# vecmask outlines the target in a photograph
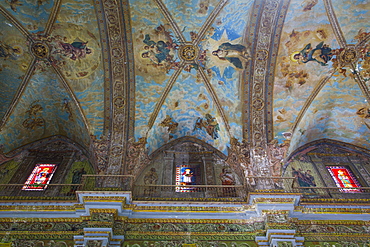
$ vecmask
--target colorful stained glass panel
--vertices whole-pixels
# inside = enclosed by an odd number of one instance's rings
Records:
[[[58,165],[54,164],[36,164],[36,165],[31,174],[25,183],[25,186],[23,186],[22,190],[35,190],[42,191],[46,189]]]
[[[176,168],[176,185],[195,185],[196,183],[196,175],[197,175],[194,168],[188,165],[177,165]],[[176,192],[193,192],[196,190],[192,187],[176,187]]]
[[[327,166],[327,168],[332,177],[336,184],[336,186],[342,188],[346,188],[340,191],[345,192],[362,192],[358,189],[351,189],[361,187],[360,183],[358,182],[356,178],[350,170],[349,168],[342,166]]]

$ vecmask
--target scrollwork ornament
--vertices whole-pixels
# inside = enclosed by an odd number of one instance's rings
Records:
[[[197,58],[198,54],[198,49],[193,45],[185,45],[181,47],[180,48],[179,53],[181,58],[186,61],[192,61]]]
[[[95,162],[97,167],[99,171],[105,171],[107,167],[108,162],[108,158],[109,142],[110,140],[105,137],[100,138],[102,139],[97,139],[94,135],[92,138],[92,151],[95,157]]]
[[[116,8],[117,4],[117,1],[115,0],[104,0],[103,3],[105,8],[112,9]]]
[[[125,106],[125,102],[123,97],[119,96],[115,98],[114,98],[113,102],[115,106],[115,107],[120,109],[124,107]]]
[[[117,47],[116,47],[112,49],[112,56],[118,59],[119,57],[120,59],[123,55],[124,54],[121,48]]]
[[[146,138],[140,138],[139,141],[135,142],[133,138],[131,138],[128,143],[127,152],[127,163],[128,173],[134,175],[139,174],[139,172],[142,168],[150,163],[150,159],[148,155],[147,151],[145,147],[146,143]]]
[[[113,148],[112,146],[111,154],[116,157],[121,156],[123,151],[121,146],[114,146]]]
[[[109,24],[116,24],[118,21],[117,17],[113,14],[111,13],[112,14],[108,14],[106,18]]]
[[[42,42],[36,42],[31,44],[31,50],[33,55],[37,58],[42,59],[46,59],[48,58],[50,53],[50,49],[48,45],[46,43]]]
[[[264,107],[264,102],[261,98],[257,98],[255,99],[254,99],[252,104],[254,109],[257,111],[261,111]]]
[[[277,1],[267,1],[267,3],[264,8],[265,8],[266,12],[269,11],[271,12],[276,10],[278,7],[279,2]]]
[[[355,48],[351,47],[347,47],[340,53],[339,58],[340,63],[342,66],[347,65],[353,63],[355,63],[358,59],[358,53]]]
[[[250,162],[250,147],[249,143],[245,140],[244,140],[240,143],[237,139],[233,137],[230,142],[231,145],[228,149],[228,154],[229,154],[226,160],[226,163],[230,165],[242,178],[245,174],[249,174],[248,173]]]

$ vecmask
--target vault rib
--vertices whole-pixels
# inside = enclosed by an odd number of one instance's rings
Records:
[[[173,86],[181,72],[186,62],[182,61],[179,67],[176,71],[171,77],[164,90],[159,100],[156,105],[154,110],[152,113],[150,118],[148,122],[148,133],[153,126],[155,121],[164,102]]]
[[[336,37],[338,41],[341,48],[347,48],[347,43],[345,39],[337,18],[336,17],[332,4],[331,0],[324,0],[325,8],[330,22]],[[368,103],[370,104],[370,93],[368,87],[359,73],[357,73],[356,66],[356,64],[352,63],[351,62],[350,66],[352,70],[356,80],[355,80],[366,98]],[[370,38],[370,35],[367,35],[364,39],[359,42],[355,47],[358,48],[362,47]]]
[[[199,72],[207,88],[207,89],[216,105],[217,108],[225,124],[226,129],[230,138],[232,137],[230,134],[230,127],[228,121],[224,112],[221,105],[216,93],[215,92],[204,71],[201,69],[199,69]]]
[[[34,71],[35,70],[36,58],[33,58],[24,77],[22,82],[18,88],[16,93],[13,98],[11,103],[6,112],[1,120],[0,125],[0,130],[2,129],[5,124],[15,108],[15,107],[18,103],[24,91],[27,86]]]
[[[327,15],[334,32],[335,35],[339,43],[339,44],[342,48],[346,48],[347,47],[347,43],[345,39],[334,11],[331,0],[324,0],[324,3]]]
[[[162,13],[165,17],[173,29],[175,34],[176,34],[177,38],[179,39],[181,43],[185,43],[186,41],[186,40],[183,35],[179,28],[174,20],[166,7],[161,0],[154,0],[155,2],[158,6]]]
[[[361,48],[370,40],[370,34],[366,35],[364,39],[360,41],[359,42],[359,43],[355,45],[355,47],[356,49]]]
[[[85,126],[90,136],[90,131],[85,114],[83,112],[82,108],[79,103],[76,96],[75,95],[67,82],[65,78],[58,68],[57,68],[53,65],[52,67],[54,71],[57,75],[61,81],[63,86],[66,90],[76,105],[78,110],[82,117]]]
[[[350,66],[353,72],[354,77],[355,75],[355,80],[360,88],[362,92],[366,98],[368,104],[370,104],[370,93],[368,88],[365,82],[362,77],[358,72],[356,68],[356,64],[352,63],[351,64]]]
[[[0,5],[0,13],[4,15],[4,17],[10,21],[27,39],[33,43],[34,42],[32,37],[30,33],[15,19],[7,10]]]
[[[208,17],[207,19],[201,28],[198,34],[198,37],[194,40],[193,45],[198,45],[203,38],[210,25],[212,25],[215,19],[223,8],[228,2],[228,0],[221,0],[216,7]]]
[[[44,32],[46,36],[50,35],[52,28],[52,27],[55,22],[61,6],[61,0],[55,0],[52,11],[51,11],[47,24],[46,24]]]
[[[313,101],[321,90],[326,84],[336,71],[337,70],[333,70],[328,76],[324,78],[320,81],[319,82],[312,91],[310,95],[306,101],[305,101],[304,105],[300,111],[292,128],[292,133],[294,133],[294,132],[297,127],[308,109],[312,103]]]

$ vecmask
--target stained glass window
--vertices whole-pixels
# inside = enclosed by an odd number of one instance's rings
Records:
[[[332,177],[335,182],[337,187],[345,189],[341,190],[343,192],[360,192],[362,191],[358,189],[354,189],[362,186],[360,184],[349,168],[342,166],[327,166],[327,168]]]
[[[186,164],[182,165],[177,165],[176,168],[176,185],[195,185],[196,183],[196,176],[200,174],[196,174],[196,169],[190,165],[184,165]],[[191,187],[176,187],[176,192],[194,192],[195,190],[195,188]]]
[[[36,165],[31,174],[28,178],[23,187],[22,190],[31,190],[42,191],[46,189],[58,165],[54,164],[36,164]]]

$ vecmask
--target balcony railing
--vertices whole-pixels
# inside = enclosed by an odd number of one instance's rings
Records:
[[[134,184],[134,177],[131,175],[83,175],[81,184],[50,184],[43,190],[23,190],[25,184],[0,184],[0,200],[33,200],[37,197],[37,200],[77,200],[75,191],[131,191],[134,200],[166,200],[209,201],[245,201],[249,194],[287,194],[292,193],[297,194],[304,198],[365,199],[370,198],[370,187],[350,188],[326,187],[298,187],[294,177],[283,178],[279,177],[268,177],[252,176],[246,177],[243,185],[142,185]]]
[[[81,189],[83,191],[118,191],[131,191],[134,179],[134,175],[84,175],[83,174],[81,184],[82,182]]]
[[[36,198],[39,200],[76,200],[76,194],[75,192],[81,189],[81,184],[51,184],[45,185],[43,190],[23,190],[25,184],[0,184],[0,199],[5,200],[31,200]]]
[[[180,200],[213,201],[244,201],[247,195],[244,185],[135,185],[133,189],[133,195],[134,199],[139,200]]]
[[[298,181],[293,177],[269,177],[251,176],[247,176],[245,182],[248,193],[261,193],[265,194],[280,193],[291,193],[300,194],[304,198],[314,198],[355,199],[366,199],[370,198],[370,187],[350,188],[328,187],[302,187],[298,186]]]

